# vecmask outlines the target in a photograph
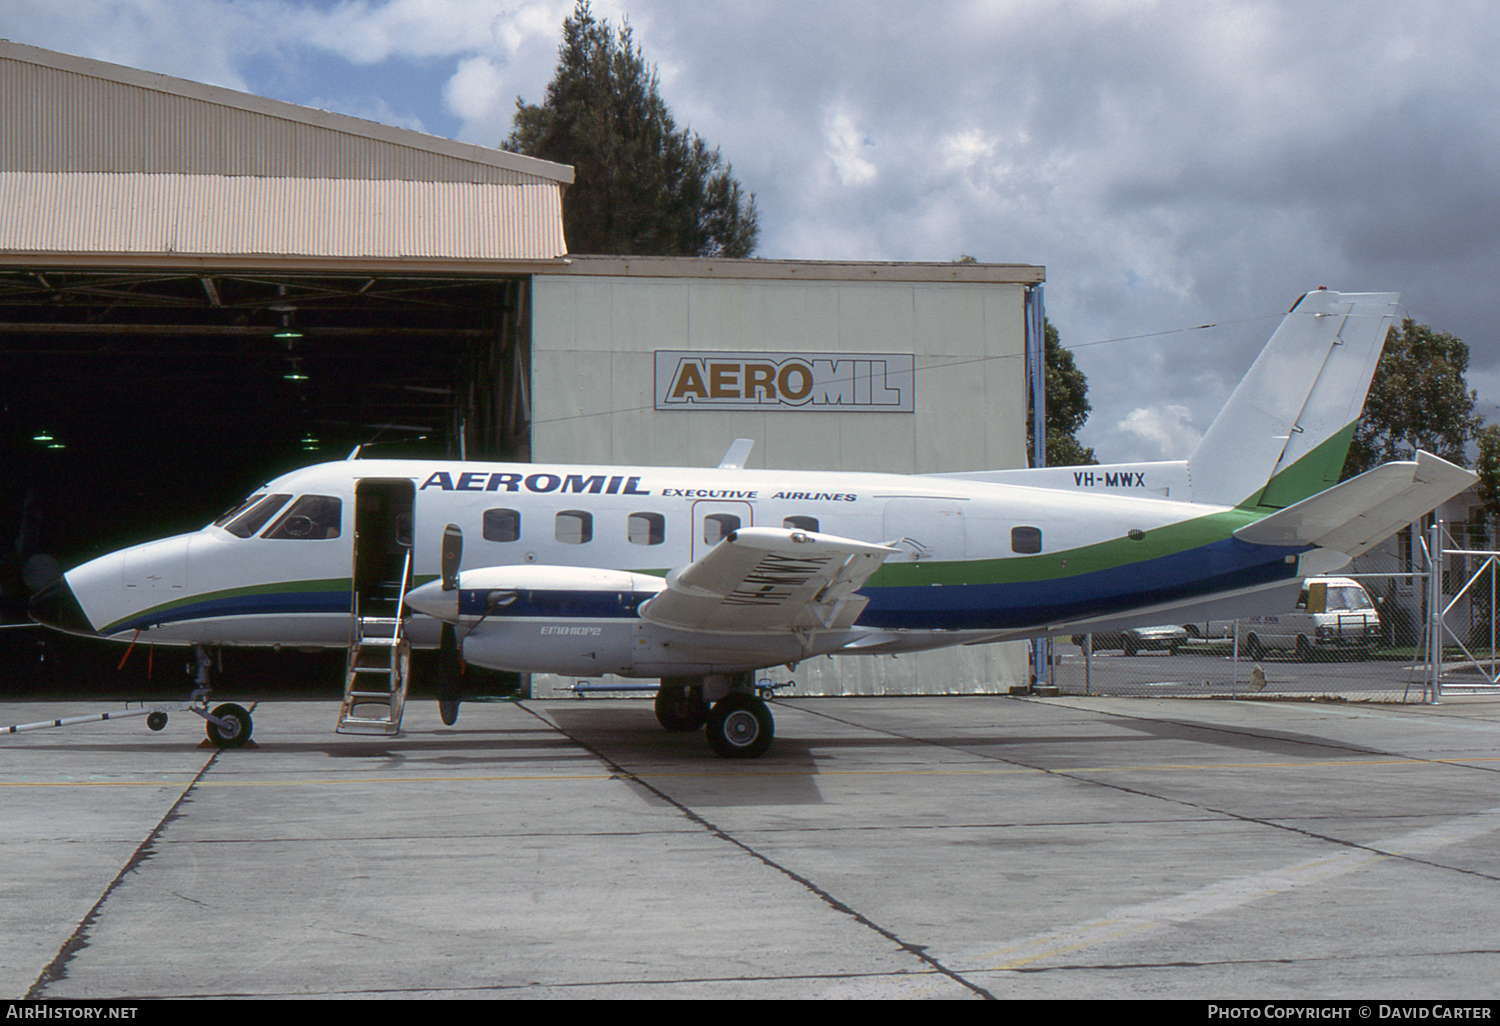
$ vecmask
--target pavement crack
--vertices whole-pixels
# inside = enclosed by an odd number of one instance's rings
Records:
[[[834,910],[876,933],[930,968],[933,972],[946,977],[983,998],[994,1000],[996,995],[951,969],[927,952],[926,946],[906,941],[892,930],[876,922],[814,882],[734,836],[650,782],[643,780],[623,768],[602,752],[567,732],[551,721],[544,720],[580,747],[588,751],[608,767],[614,776],[628,779],[631,785],[645,789],[712,836],[733,846],[796,883]],[[520,701],[520,706],[539,718],[543,718]]]
[[[90,932],[101,914],[103,906],[128,875],[155,855],[156,843],[189,800],[198,783],[215,763],[225,749],[214,748],[213,753],[188,783],[156,825],[146,836],[52,959],[42,970],[25,995],[24,1000],[39,1000],[44,998],[48,987],[67,978],[70,964],[76,955],[88,946]]]
[[[1347,849],[1400,860],[1487,880],[1500,881],[1500,875],[1443,863],[1408,852],[1389,850],[1378,843],[1363,844],[1266,817],[1253,816],[1182,799],[1103,779],[1085,771],[1043,766],[1009,757],[974,751],[960,745],[930,740],[888,729],[865,726],[822,711],[798,707],[801,711],[840,723],[920,744],[964,753],[974,757],[1103,788],[1138,797],[1165,802],[1208,816],[1224,818],[1297,835]],[[1166,719],[1158,721],[1182,728],[1191,728],[1249,737],[1283,740],[1278,734],[1181,720]],[[1334,742],[1320,742],[1321,747],[1410,761],[1414,764],[1437,764],[1436,760],[1363,747],[1341,745]],[[1114,712],[1116,718],[1135,718]],[[1455,765],[1444,760],[1442,765]]]

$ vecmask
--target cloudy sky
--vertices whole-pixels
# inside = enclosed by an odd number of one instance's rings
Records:
[[[1089,377],[1094,413],[1082,436],[1107,461],[1184,457],[1287,307],[1308,288],[1401,292],[1409,316],[1468,341],[1482,413],[1500,421],[1500,75],[1500,6],[1481,0],[781,0],[594,0],[595,14],[616,24],[627,17],[676,117],[722,150],[761,211],[761,256],[775,258],[944,261],[961,257],[1047,266],[1047,313]],[[539,102],[554,69],[566,0],[0,0],[0,37],[492,146],[506,136],[517,96]]]

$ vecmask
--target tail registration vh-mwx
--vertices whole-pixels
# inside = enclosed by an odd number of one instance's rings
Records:
[[[1329,573],[1470,484],[1475,475],[1426,452],[1337,483],[1399,297],[1317,290],[1298,300],[1187,461],[915,475],[744,469],[747,443],[737,442],[717,469],[349,459],[301,469],[272,481],[203,530],[115,552],[72,569],[33,598],[32,617],[59,630],[118,640],[187,646],[286,646],[346,648],[349,654],[339,731],[390,734],[399,731],[412,646],[437,648],[472,665],[505,671],[659,679],[656,714],[667,730],[705,729],[711,747],[725,757],[759,757],[771,744],[774,720],[754,687],[754,670],[823,655],[889,654],[1151,624],[1273,613],[1291,608],[1306,576]],[[209,719],[209,736],[223,746],[243,744],[252,726],[243,708],[222,705]],[[452,722],[457,702],[446,692],[443,719]]]

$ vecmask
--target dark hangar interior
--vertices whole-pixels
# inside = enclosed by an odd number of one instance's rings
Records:
[[[0,530],[7,542],[3,563],[4,623],[24,622],[29,592],[47,574],[126,545],[202,527],[265,480],[303,464],[344,458],[358,446],[365,456],[525,458],[527,416],[517,384],[526,365],[524,279],[378,274],[119,271],[46,268],[0,270],[0,354],[6,386],[0,416],[0,441],[5,453],[0,491]],[[119,647],[71,641],[38,631],[6,631],[0,644],[0,669],[9,681],[77,685]]]

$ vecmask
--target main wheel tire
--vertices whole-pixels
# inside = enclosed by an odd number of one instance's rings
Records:
[[[718,701],[709,713],[706,726],[706,737],[713,751],[720,757],[746,759],[759,757],[768,750],[774,736],[774,720],[765,702],[756,696],[735,692]]]
[[[1247,658],[1253,661],[1258,661],[1262,659],[1264,655],[1264,649],[1257,635],[1253,634],[1247,635],[1246,642],[1245,651]]]
[[[695,683],[688,684],[664,680],[656,695],[655,713],[659,723],[665,730],[677,732],[691,732],[703,727],[710,713],[702,698],[702,686]]]
[[[212,720],[206,721],[207,736],[214,745],[222,749],[243,747],[251,737],[253,725],[250,715],[243,707],[230,703],[214,708],[212,715],[225,722],[222,726]]]

